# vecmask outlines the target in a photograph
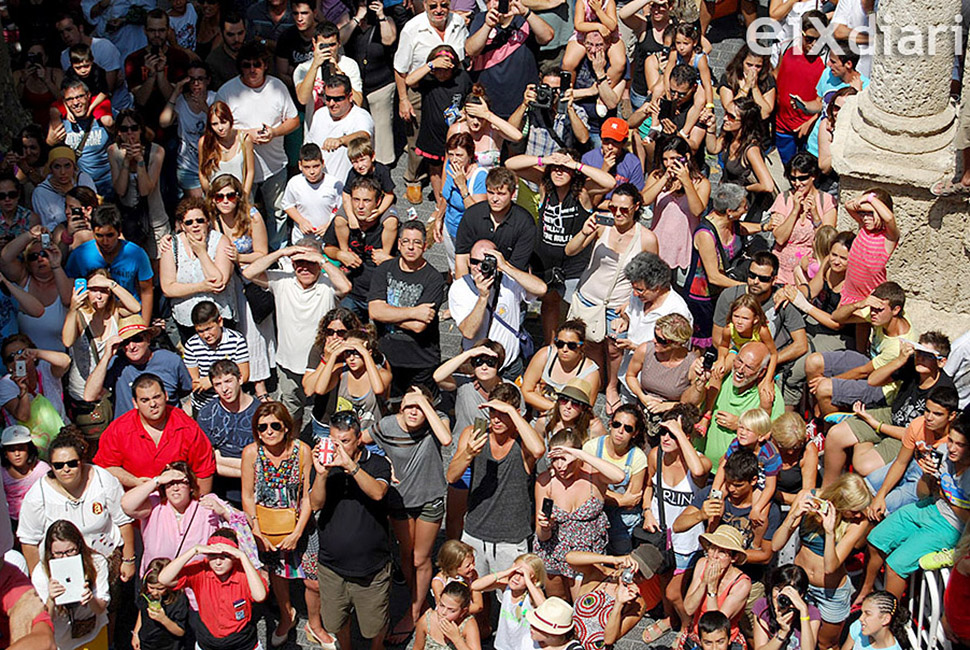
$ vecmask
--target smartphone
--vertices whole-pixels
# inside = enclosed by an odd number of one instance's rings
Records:
[[[161,47],[159,46],[154,45],[150,46],[150,54],[154,56],[158,56],[161,52]]]
[[[84,278],[77,278],[74,283],[74,288],[75,292],[82,293],[87,290],[87,280]]]
[[[604,213],[598,212],[595,216],[595,221],[597,225],[601,225],[610,227],[615,225],[615,219],[612,214],[608,213]]]
[[[487,435],[488,431],[488,420],[484,418],[475,418],[473,423],[474,429],[472,435],[474,441],[478,441]]]
[[[829,503],[828,501],[812,495],[810,502],[813,508],[818,512],[824,516],[827,512],[829,507]]]
[[[723,500],[723,491],[721,490],[712,489],[710,492],[710,498],[716,500]]]
[[[328,437],[320,439],[316,446],[315,453],[321,464],[328,465],[333,462],[335,455],[335,449],[333,440]]]
[[[542,503],[541,510],[544,516],[548,518],[551,518],[553,510],[554,504],[553,500],[549,497],[544,498]]]
[[[659,102],[659,109],[658,118],[659,120],[668,119],[672,120],[674,116],[673,109],[673,104],[672,100],[663,97]]]
[[[15,366],[14,375],[17,377],[26,377],[27,373],[26,360],[22,359],[17,359],[15,362]]]
[[[791,102],[795,108],[803,112],[807,112],[807,107],[804,101],[797,95],[790,95]]]
[[[708,348],[704,353],[702,362],[704,369],[710,371],[716,361],[718,356],[718,351],[714,348]]]
[[[501,14],[505,14],[509,13],[510,8],[510,4],[509,0],[498,0],[498,6],[497,11]]]
[[[563,93],[567,89],[571,88],[573,82],[572,78],[572,74],[568,71],[563,70],[559,72],[560,82],[560,93]]]

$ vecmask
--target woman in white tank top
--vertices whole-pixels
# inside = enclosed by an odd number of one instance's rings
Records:
[[[232,114],[227,104],[218,100],[209,107],[205,130],[199,141],[199,178],[203,192],[208,192],[210,181],[221,174],[230,174],[242,183],[244,193],[251,197],[255,170],[254,145],[249,137],[235,128]]]

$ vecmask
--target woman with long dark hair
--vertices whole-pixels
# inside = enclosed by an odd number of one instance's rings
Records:
[[[591,165],[584,165],[577,150],[565,148],[547,156],[518,155],[506,161],[506,167],[517,173],[523,179],[539,186],[539,236],[533,257],[533,272],[543,278],[549,290],[541,299],[541,311],[544,340],[551,343],[560,319],[562,301],[569,302],[590,257],[590,248],[571,258],[565,254],[565,247],[569,240],[579,232],[595,207],[617,183],[611,174]]]
[[[231,174],[239,180],[246,196],[251,196],[255,170],[254,145],[249,135],[236,129],[232,113],[228,105],[221,101],[216,101],[208,109],[205,131],[199,141],[199,179],[202,190],[208,193],[210,181],[221,174]]]
[[[672,284],[676,287],[682,287],[691,261],[693,235],[707,206],[712,186],[698,168],[688,142],[677,135],[662,140],[655,149],[654,169],[646,178],[642,194],[643,202],[653,206],[653,220],[650,227],[659,241],[659,255],[671,268],[674,274]]]
[[[809,585],[808,577],[803,569],[795,565],[785,565],[773,568],[769,573],[765,586],[765,596],[755,601],[751,611],[754,617],[754,650],[780,650],[792,647],[792,642],[800,650],[815,650],[821,619],[817,608],[805,601]]]
[[[718,136],[712,131],[711,124],[707,125],[706,145],[708,152],[718,154],[722,170],[722,183],[737,183],[748,191],[749,204],[747,221],[758,222],[776,192],[776,187],[767,166],[762,148],[766,139],[765,125],[762,116],[762,109],[753,99],[745,97],[734,100],[732,109],[726,110],[721,132]]]
[[[754,53],[748,43],[743,43],[726,68],[718,89],[718,94],[725,111],[733,110],[735,102],[743,98],[749,98],[759,107],[762,121],[767,121],[774,111],[776,96],[776,82],[773,75],[770,55]]]
[[[597,395],[601,384],[598,364],[585,353],[586,325],[582,320],[570,319],[559,325],[550,344],[538,350],[531,360],[523,376],[522,392],[526,405],[540,412],[549,411],[555,406],[558,394],[572,379],[583,379],[589,383],[590,394]]]

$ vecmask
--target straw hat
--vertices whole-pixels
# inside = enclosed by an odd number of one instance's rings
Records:
[[[575,378],[568,382],[564,388],[558,392],[559,396],[565,397],[583,404],[587,406],[591,406],[591,399],[590,395],[592,388],[589,382],[583,379]]]
[[[157,328],[148,326],[140,314],[133,314],[120,319],[118,327],[118,334],[123,341],[135,336],[143,332],[147,333],[153,338],[158,332]]]
[[[741,532],[737,529],[731,526],[722,524],[712,533],[705,533],[700,536],[700,542],[706,551],[708,546],[712,545],[724,550],[733,552],[735,556],[739,556],[743,559],[747,556],[743,545],[743,538]]]
[[[529,611],[526,615],[527,620],[532,627],[551,635],[564,635],[573,630],[573,608],[563,600],[557,597],[550,597],[534,610]]]

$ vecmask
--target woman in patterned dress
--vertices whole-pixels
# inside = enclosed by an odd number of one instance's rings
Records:
[[[582,450],[582,440],[576,431],[566,428],[557,433],[550,439],[548,456],[551,467],[538,477],[535,490],[537,535],[538,543],[537,555],[544,561],[548,574],[547,593],[575,600],[580,588],[577,578],[580,574],[566,563],[566,554],[571,551],[587,551],[599,553],[605,550],[608,540],[608,520],[604,510],[604,499],[609,484],[622,482],[626,476],[623,469]]]
[[[280,619],[270,641],[271,647],[282,645],[297,622],[297,613],[290,601],[288,580],[302,579],[306,587],[308,621],[305,630],[310,639],[333,644],[333,639],[325,632],[320,619],[320,597],[316,569],[318,549],[317,527],[309,503],[310,472],[312,467],[311,448],[298,439],[291,415],[278,401],[260,404],[253,418],[254,442],[243,449],[241,469],[243,508],[250,520],[253,532],[261,551],[260,558],[270,574],[271,587],[280,611]],[[269,534],[260,528],[268,523],[267,510],[292,510],[295,515],[295,527],[284,538],[271,540]]]

